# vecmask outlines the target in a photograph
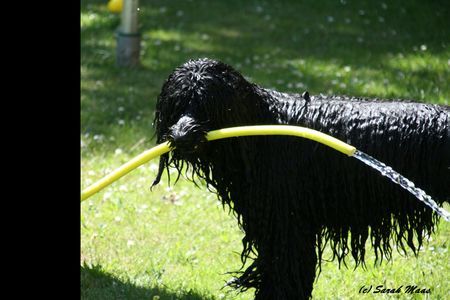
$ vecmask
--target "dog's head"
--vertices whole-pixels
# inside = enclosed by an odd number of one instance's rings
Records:
[[[190,61],[175,69],[165,82],[157,102],[154,124],[159,142],[175,139],[188,130],[207,131],[231,126],[246,125],[252,122],[251,118],[258,110],[258,102],[253,99],[254,90],[256,86],[245,80],[241,74],[228,65],[218,61],[204,58]],[[261,119],[254,117],[255,121]]]
[[[198,152],[206,140],[205,136],[208,131],[228,127],[260,124],[262,111],[267,109],[267,103],[258,100],[257,93],[257,86],[248,82],[242,75],[230,66],[218,61],[204,58],[189,61],[174,70],[163,85],[162,89],[157,101],[154,124],[158,143],[169,141],[175,149],[172,154],[172,158],[169,163],[169,155],[162,156],[160,162],[160,171],[156,182],[158,181],[163,168],[171,164],[178,168],[185,160],[193,166],[198,160]]]
[[[180,171],[184,160],[193,165],[197,161],[196,156],[200,147],[206,141],[205,137],[207,132],[216,129],[232,126],[237,123],[242,123],[244,119],[237,112],[244,113],[248,110],[245,106],[247,96],[251,91],[253,86],[244,79],[242,75],[226,64],[214,60],[203,58],[205,59],[190,60],[173,71],[163,85],[162,89],[157,101],[154,125],[157,137],[157,143],[168,141],[176,148],[172,153],[170,162],[168,154],[161,157],[159,174],[154,184],[159,181],[163,169],[172,164]]]

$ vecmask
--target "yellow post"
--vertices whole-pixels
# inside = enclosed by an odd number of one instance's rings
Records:
[[[113,13],[120,13],[122,12],[123,4],[123,0],[110,0],[107,5],[109,11]]]

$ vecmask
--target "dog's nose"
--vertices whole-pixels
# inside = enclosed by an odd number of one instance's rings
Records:
[[[179,119],[177,123],[171,127],[170,131],[170,135],[174,141],[181,141],[185,139],[185,138],[187,134],[195,129],[196,123],[194,119],[192,117],[188,116],[184,116]]]

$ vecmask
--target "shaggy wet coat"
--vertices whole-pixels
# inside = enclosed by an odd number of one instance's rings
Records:
[[[245,233],[241,257],[245,270],[237,272],[237,277],[229,284],[241,290],[255,288],[255,299],[307,299],[311,297],[315,277],[326,245],[330,246],[336,259],[345,264],[345,257],[350,253],[357,265],[365,265],[365,243],[369,239],[377,260],[390,259],[393,245],[404,252],[409,247],[415,254],[426,236],[433,232],[438,216],[413,196],[375,171],[359,162],[321,144],[296,137],[276,136],[241,137],[205,142],[205,133],[211,130],[244,125],[285,124],[308,127],[333,136],[380,160],[410,179],[441,204],[450,198],[450,110],[448,106],[429,105],[412,102],[356,98],[352,97],[281,93],[252,84],[228,65],[209,59],[190,60],[175,70],[164,84],[157,103],[155,122],[158,143],[169,140],[176,149],[170,154],[161,157],[158,175],[154,183],[158,183],[164,170],[174,167],[192,180],[200,177],[235,214],[241,227]]]

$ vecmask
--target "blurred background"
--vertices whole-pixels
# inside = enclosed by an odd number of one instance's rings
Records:
[[[411,99],[423,102],[450,104],[450,6],[447,1],[378,1],[332,0],[274,1],[140,0],[137,13],[140,42],[139,65],[132,68],[118,67],[116,63],[117,32],[122,15],[108,11],[107,1],[85,0],[81,2],[80,22],[81,34],[80,80],[81,84],[81,186],[86,187],[135,155],[154,145],[152,124],[156,100],[164,81],[174,68],[192,58],[209,57],[230,64],[253,83],[280,91],[300,93],[306,90],[311,94],[344,94],[349,96]],[[157,165],[156,161],[140,168],[82,204],[81,211],[81,285],[82,299],[252,299],[252,291],[239,295],[222,286],[233,275],[224,273],[240,268],[241,235],[233,216],[224,211],[213,195],[182,179],[176,186],[168,186],[166,180],[152,191],[149,190]],[[432,288],[432,299],[450,298],[449,285],[441,279],[448,271],[450,226],[441,223],[440,232],[423,249],[418,259],[395,256],[394,263],[353,271],[349,260],[349,269],[339,270],[334,262],[326,265],[315,286],[313,296],[318,299],[346,299],[361,296],[358,291],[363,284],[395,286],[413,284]]]

